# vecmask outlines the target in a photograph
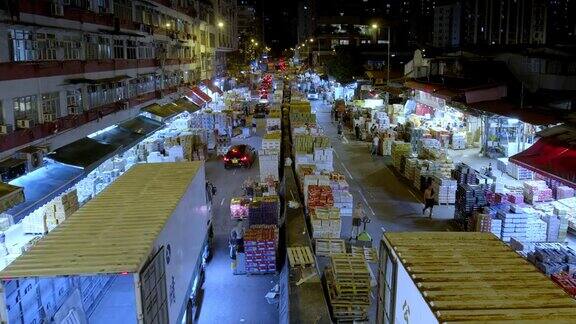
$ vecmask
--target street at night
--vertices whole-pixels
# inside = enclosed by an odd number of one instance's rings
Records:
[[[0,322],[8,324],[188,324],[201,323],[293,324],[575,323],[576,308],[576,1],[531,0],[499,1],[463,0],[308,0],[286,1],[242,0],[0,0],[0,154]]]

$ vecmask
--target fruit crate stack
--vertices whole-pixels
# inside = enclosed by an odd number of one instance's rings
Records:
[[[570,198],[575,196],[575,191],[573,188],[566,186],[557,186],[555,190],[555,198],[557,199],[561,199]]]
[[[451,174],[453,179],[458,180],[456,181],[460,184],[466,183],[464,184],[474,184],[478,183],[476,172],[472,169],[466,165],[462,164],[458,164],[454,170],[452,170]]]
[[[415,169],[417,165],[418,161],[416,158],[406,158],[406,160],[403,174],[406,179],[411,180],[414,178]]]
[[[475,219],[475,226],[474,230],[480,232],[489,232],[500,238],[502,230],[502,220],[492,217],[492,215],[484,213],[477,213],[474,215]]]
[[[332,207],[334,204],[334,199],[330,185],[312,185],[308,187],[308,192],[307,207],[310,209],[317,207]]]
[[[519,180],[532,180],[534,176],[534,174],[532,171],[522,167],[514,163],[509,161],[507,165],[506,173],[510,175],[513,178]]]
[[[548,187],[545,181],[539,180],[535,180],[531,181],[525,181],[523,185],[523,189],[524,199],[526,202],[531,203],[549,201],[553,200],[552,194],[552,190]]]
[[[248,218],[249,212],[250,199],[241,197],[236,197],[231,199],[230,207],[230,211],[231,219],[235,220]]]
[[[456,192],[458,186],[456,180],[443,178],[433,177],[433,188],[436,194],[438,204],[454,204],[456,201]]]
[[[370,284],[370,275],[367,264],[363,255],[341,254],[332,254],[330,266],[326,268],[325,275],[330,304],[333,316],[336,322],[363,320],[367,319],[367,313],[370,307],[370,295],[371,291]]]
[[[472,185],[463,183],[465,184],[459,184],[456,193],[455,214],[455,218],[467,220],[472,216],[474,211],[478,209],[487,205],[485,194],[485,190],[484,186],[480,185]]]
[[[434,170],[434,175],[440,178],[451,178],[452,176],[452,170],[454,169],[454,165],[453,161],[449,158],[448,157],[444,157],[444,158],[439,159],[434,162],[435,167]]]
[[[279,159],[280,151],[275,149],[269,150],[271,149],[264,150],[259,150],[258,156],[259,164],[258,162],[259,168],[259,174],[261,181],[263,181],[271,176],[275,181],[279,181]]]
[[[396,140],[393,138],[383,138],[381,141],[382,149],[381,154],[384,156],[390,156],[392,152],[392,143]]]
[[[341,228],[341,224],[340,209],[333,207],[317,207],[310,210],[310,218],[313,232],[312,234],[313,238],[340,238]]]
[[[309,191],[311,186],[330,186],[330,177],[327,175],[316,175],[312,174],[310,175],[306,175],[303,177],[303,181],[301,181],[302,185],[302,191],[304,195],[305,204],[307,207],[309,200]]]
[[[566,240],[569,223],[567,218],[565,216],[566,214],[565,209],[558,209],[554,208],[554,215],[544,215],[543,218],[547,225],[547,231],[546,229],[547,237],[546,242],[565,242]]]
[[[533,252],[528,253],[527,259],[534,264],[537,268],[548,276],[563,272],[567,272],[573,274],[576,270],[576,253],[570,248],[560,243],[540,243],[535,244]]]
[[[435,166],[431,161],[425,160],[419,160],[418,166],[415,169],[413,178],[412,183],[415,188],[419,190],[424,190],[428,180],[433,175],[433,171],[430,169]]]
[[[454,150],[461,150],[466,149],[467,143],[466,138],[466,134],[462,132],[456,132],[452,134],[451,139],[451,148]]]
[[[271,112],[266,119],[266,129],[267,131],[280,130],[281,123],[281,119],[278,117],[273,117]]]
[[[277,230],[275,226],[270,225],[268,226],[257,226],[249,228],[244,235],[245,256],[246,258],[245,265],[247,274],[260,274],[275,273],[276,268]]]
[[[404,157],[410,155],[412,151],[412,145],[409,143],[407,143],[399,141],[394,141],[392,144],[391,157],[392,155],[393,165],[398,172],[402,173],[402,169],[401,165],[402,161],[402,157]]]
[[[279,216],[279,203],[278,196],[264,196],[262,197],[254,197],[248,208],[248,216],[249,226],[251,227],[255,225],[277,225]]]
[[[562,273],[552,274],[551,279],[563,289],[571,296],[575,298],[576,298],[576,279],[574,276],[574,274],[570,274],[565,272],[560,272]]]
[[[345,216],[352,216],[353,204],[353,197],[349,191],[349,186],[346,180],[340,180],[336,181],[331,181],[331,185],[334,201],[334,206],[340,210],[340,215]]]
[[[509,211],[498,211],[497,217],[502,220],[502,226],[501,239],[505,242],[509,242],[512,237],[518,241],[522,242],[526,242],[528,222],[529,215],[522,212],[516,205],[512,205]]]
[[[562,199],[557,201],[557,203],[561,204],[561,205],[566,207],[565,217],[566,217],[569,223],[570,228],[575,229],[576,229],[576,197],[572,197],[570,198]]]
[[[323,171],[332,172],[333,170],[333,148],[314,148],[313,159],[314,163],[319,171]]]
[[[272,132],[267,132],[264,136],[262,140],[262,149],[269,150],[280,150],[281,135],[281,131],[270,131]]]

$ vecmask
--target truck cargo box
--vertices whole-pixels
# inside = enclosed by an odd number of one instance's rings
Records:
[[[576,301],[527,261],[490,233],[470,232],[412,232],[408,233],[385,233],[380,243],[380,262],[378,280],[378,292],[377,323],[484,323],[488,322],[531,323],[574,323],[576,316]]]
[[[141,164],[132,168],[1,272],[0,319],[2,323],[107,323],[181,323],[195,278],[200,269],[203,249],[207,241],[210,216],[206,203],[204,164],[200,162]]]

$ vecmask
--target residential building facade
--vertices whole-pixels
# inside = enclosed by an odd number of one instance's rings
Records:
[[[10,1],[0,9],[0,68],[0,160],[7,158],[26,146],[41,145],[50,151],[79,139],[93,132],[118,123],[137,115],[142,107],[155,103],[166,103],[180,96],[191,85],[214,76],[218,69],[216,57],[219,50],[234,48],[235,26],[233,8],[216,5],[210,1],[182,0],[134,1],[130,0],[24,0]],[[219,31],[215,16],[227,26],[225,30]]]

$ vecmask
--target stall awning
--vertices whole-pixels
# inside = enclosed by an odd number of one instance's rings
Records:
[[[86,137],[62,147],[49,154],[48,157],[58,162],[65,164],[82,168],[87,171],[91,171],[108,158],[112,156],[119,149],[118,145],[107,143],[103,143],[95,139],[89,138]]]
[[[208,103],[212,101],[211,97],[202,91],[199,87],[195,86],[191,88],[192,92],[193,92],[205,102]]]
[[[146,136],[150,134],[163,127],[165,124],[142,116],[139,116],[135,118],[120,124],[118,126],[125,129],[130,131],[133,133],[140,134]]]
[[[576,187],[576,146],[573,146],[554,137],[549,137],[540,139],[528,149],[509,158],[510,162],[515,163],[532,171],[539,173],[570,185]]]
[[[120,153],[130,148],[152,133],[161,128],[164,124],[142,116],[140,116],[120,124],[116,127],[91,138],[101,143],[117,146],[118,148],[114,154]]]
[[[201,109],[200,107],[190,100],[184,97],[175,101],[175,105],[176,104],[183,109],[188,112],[191,113],[195,112]]]
[[[19,222],[33,211],[43,205],[71,187],[76,183],[85,175],[84,170],[79,168],[58,163],[48,162],[43,167],[26,174],[10,182],[11,185],[23,187],[23,193],[24,201],[7,210],[6,213],[12,216],[15,223]]]
[[[144,111],[164,119],[172,117],[181,112],[182,112],[178,107],[171,103],[164,105],[160,106],[159,104],[152,104],[141,109]]]
[[[552,125],[557,124],[561,121],[557,117],[549,113],[546,114],[528,109],[521,109],[515,104],[502,100],[495,100],[491,101],[487,101],[468,104],[468,107],[478,110],[482,112],[486,112],[502,116],[516,119],[529,124],[538,126],[543,125]]]
[[[210,80],[208,79],[204,79],[206,80],[202,80],[202,84],[206,86],[211,92],[221,94],[223,93],[221,89],[217,86]]]

